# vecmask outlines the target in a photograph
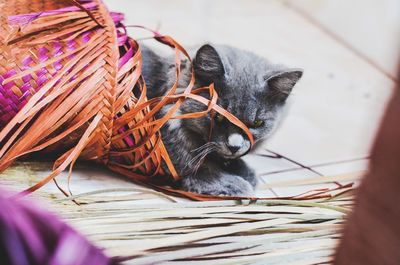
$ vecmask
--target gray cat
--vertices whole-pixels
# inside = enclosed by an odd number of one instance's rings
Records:
[[[302,71],[297,69],[288,69],[284,67],[270,64],[267,60],[249,52],[227,46],[205,44],[198,49],[194,49],[190,52],[194,59],[192,65],[188,60],[183,60],[181,68],[181,76],[177,93],[182,92],[189,82],[192,66],[195,72],[196,80],[195,88],[202,87],[214,82],[218,97],[218,104],[240,119],[250,130],[256,142],[270,135],[279,120],[281,111],[289,94],[296,83],[302,76]],[[162,138],[172,161],[182,179],[180,185],[184,190],[204,194],[232,196],[252,196],[257,183],[255,173],[240,157],[248,153],[250,148],[250,142],[242,130],[229,122],[226,118],[218,114],[214,115],[214,123],[211,138],[209,138],[211,114],[199,118],[170,120],[161,130]],[[148,87],[148,98],[163,96],[175,81],[175,67],[173,57],[162,57],[143,45],[142,49],[143,65],[142,71]],[[187,99],[174,115],[201,111],[205,109],[204,105],[195,101]],[[158,115],[163,115],[171,106],[166,105]]]

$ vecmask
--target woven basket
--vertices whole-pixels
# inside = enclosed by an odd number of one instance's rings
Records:
[[[109,12],[100,0],[62,1],[40,0],[24,0],[12,1],[0,0],[0,170],[4,170],[18,157],[34,152],[61,152],[50,175],[25,191],[30,192],[44,185],[69,166],[72,167],[77,159],[91,160],[104,164],[112,170],[123,174],[136,181],[159,188],[158,184],[170,180],[175,180],[179,178],[164,146],[160,134],[160,127],[171,118],[192,118],[204,115],[211,111],[216,111],[227,117],[231,122],[244,129],[252,140],[248,128],[235,117],[216,105],[217,95],[212,85],[206,88],[192,90],[195,75],[184,93],[176,95],[177,82],[164,97],[150,100],[146,99],[146,86],[141,73],[141,55],[139,45],[126,35],[122,14]],[[206,110],[200,113],[193,113],[177,117],[172,116],[187,97],[196,100],[204,104]],[[180,58],[182,54],[191,60],[185,50],[171,38],[154,33],[155,39],[176,49],[176,80],[179,80]],[[163,118],[155,119],[155,114],[166,104],[173,104],[169,111]],[[195,199],[203,198],[183,192],[177,192]],[[203,98],[198,94],[207,90],[210,97]],[[136,95],[132,92],[134,87],[141,95]]]

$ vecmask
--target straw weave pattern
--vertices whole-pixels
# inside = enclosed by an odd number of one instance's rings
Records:
[[[27,153],[39,151],[65,150],[64,154],[56,161],[54,174],[45,181],[52,179],[56,173],[74,163],[78,158],[98,161],[114,168],[123,165],[132,171],[147,175],[162,175],[164,171],[160,164],[169,157],[163,149],[159,133],[150,133],[152,126],[133,129],[136,124],[143,119],[150,110],[148,106],[136,110],[136,104],[146,102],[145,94],[140,100],[133,95],[132,90],[137,84],[141,90],[145,84],[139,80],[141,59],[136,42],[126,36],[119,25],[123,18],[122,14],[109,13],[101,1],[79,1],[84,9],[72,5],[73,1],[53,1],[45,0],[29,1],[19,0],[11,4],[7,1],[0,0],[1,21],[0,88],[0,121],[1,135],[0,169],[4,169],[16,158]],[[153,117],[146,117],[149,122],[154,121]],[[118,128],[114,128],[114,122],[118,122]],[[91,18],[85,10],[90,12]]]

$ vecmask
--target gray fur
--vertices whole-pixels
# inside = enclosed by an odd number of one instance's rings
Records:
[[[292,88],[301,77],[303,71],[296,69],[288,69],[279,65],[273,65],[263,58],[252,53],[227,46],[206,44],[197,49],[193,49],[189,52],[194,59],[193,64],[196,76],[196,82],[195,87],[200,87],[214,83],[218,94],[218,104],[226,109],[238,118],[248,126],[256,141],[266,139],[272,132],[279,120],[279,115]],[[240,157],[246,154],[249,150],[249,142],[243,131],[223,118],[219,121],[215,120],[210,141],[209,134],[211,119],[210,114],[200,118],[177,120],[170,120],[161,130],[162,138],[172,161],[182,180],[181,185],[184,190],[205,194],[233,196],[251,196],[257,184],[255,174]],[[175,68],[173,56],[169,57],[161,57],[145,46],[141,48],[143,55],[143,74],[148,87],[148,94],[150,98],[164,95],[175,81]],[[192,65],[185,58],[182,63],[178,92],[182,92],[189,83]],[[187,99],[178,110],[180,114],[190,113],[205,110],[205,106],[195,101]],[[258,128],[252,128],[256,119],[264,123]],[[159,112],[160,116],[166,113],[170,106],[166,106]]]

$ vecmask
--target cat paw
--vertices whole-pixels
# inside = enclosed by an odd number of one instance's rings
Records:
[[[182,183],[184,189],[188,191],[202,194],[222,196],[243,197],[250,197],[254,195],[254,189],[253,185],[241,177],[234,175],[227,174],[223,174],[211,180],[204,181],[201,177],[189,177],[184,179]]]
[[[237,159],[235,160],[230,160],[225,162],[224,165],[224,170],[229,174],[239,176],[251,184],[254,189],[258,184],[258,180],[255,173],[253,169],[248,166],[242,159]]]

